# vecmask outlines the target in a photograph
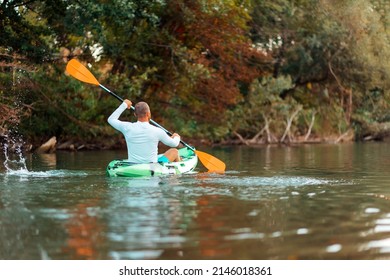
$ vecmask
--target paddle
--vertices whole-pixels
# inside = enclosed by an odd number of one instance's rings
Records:
[[[85,66],[75,59],[71,59],[68,63],[66,67],[67,72],[72,76],[80,81],[99,86],[110,94],[117,99],[122,102],[125,100],[119,96],[98,82],[98,81],[94,76]],[[183,145],[192,150],[196,153],[199,159],[206,168],[211,172],[224,172],[226,167],[225,163],[213,156],[204,152],[198,151],[186,143],[182,141],[180,141]],[[165,131],[169,136],[173,134],[167,130],[163,127],[151,119],[149,122]],[[131,109],[135,109],[132,105]]]

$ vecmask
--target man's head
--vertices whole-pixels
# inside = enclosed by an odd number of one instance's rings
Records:
[[[149,120],[151,116],[150,108],[146,102],[138,102],[135,106],[135,113],[136,117],[140,120],[145,119]]]

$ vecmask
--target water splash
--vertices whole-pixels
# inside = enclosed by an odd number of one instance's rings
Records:
[[[5,141],[3,145],[3,151],[4,157],[5,159],[3,164],[7,172],[20,171],[28,172],[28,170],[26,164],[26,159],[24,158],[22,149],[23,143],[20,136],[18,137],[13,137],[6,134],[5,137]]]
[[[65,170],[59,170],[37,171],[30,171],[26,169],[22,169],[18,170],[13,170],[7,171],[6,177],[14,176],[18,178],[28,178],[26,179],[33,178],[37,179],[42,178],[44,179],[49,178],[55,178],[76,177],[83,177],[91,175],[100,175],[100,173],[95,174],[92,172],[79,171]]]
[[[13,96],[9,99],[12,100],[14,114],[8,119],[6,121],[5,131],[2,136],[3,140],[3,152],[5,160],[3,164],[7,172],[14,171],[18,170],[27,171],[26,161],[22,153],[24,142],[20,134],[18,125],[20,120],[20,115],[22,107],[22,97],[24,93],[20,86],[23,82],[22,79],[25,71],[16,67],[12,67],[12,86],[10,92]]]

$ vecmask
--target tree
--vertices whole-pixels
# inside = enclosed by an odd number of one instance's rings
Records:
[[[343,133],[353,122],[353,115],[360,112],[355,108],[362,108],[367,104],[365,96],[369,96],[371,91],[376,88],[384,89],[388,87],[389,62],[387,51],[388,34],[386,28],[389,22],[386,16],[386,1],[364,1],[280,0],[271,2],[254,0],[253,22],[252,27],[252,38],[261,49],[275,57],[273,65],[273,77],[291,76],[294,86],[279,93],[280,97],[284,98],[290,96],[307,108],[317,112],[317,121],[321,121],[322,130],[326,133]]]
[[[248,36],[248,25],[249,17],[247,4],[236,1],[170,1],[166,13],[162,17],[162,34],[167,34],[167,43],[160,42],[159,46],[167,46],[160,49],[165,55],[167,66],[164,71],[171,79],[164,78],[166,100],[174,101],[174,105],[189,113],[188,118],[198,123],[209,124],[211,120],[215,125],[223,124],[226,120],[225,114],[228,108],[236,105],[247,91],[252,80],[261,73],[261,63],[265,60],[263,55],[252,47],[252,43]]]

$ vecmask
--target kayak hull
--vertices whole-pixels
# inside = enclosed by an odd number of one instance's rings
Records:
[[[179,154],[183,160],[179,162],[155,163],[137,164],[131,163],[126,160],[114,160],[109,163],[107,167],[106,172],[109,177],[149,177],[154,176],[175,175],[182,174],[190,172],[194,170],[198,162],[198,158],[196,154],[191,149],[187,148],[179,149]]]

